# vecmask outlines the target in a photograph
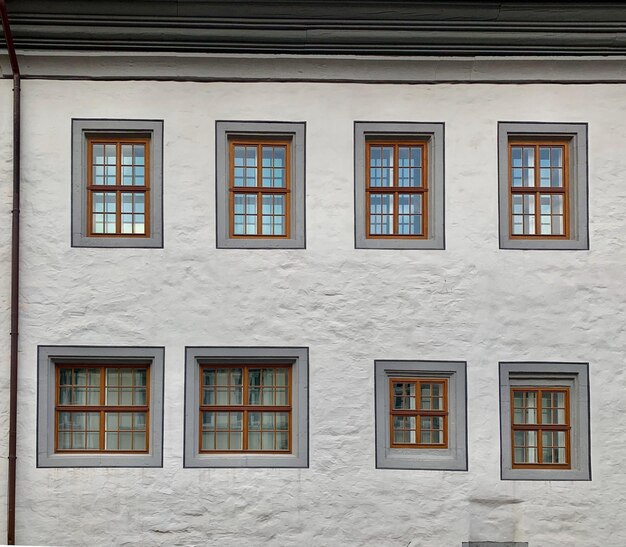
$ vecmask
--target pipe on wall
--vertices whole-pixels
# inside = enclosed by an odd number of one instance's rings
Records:
[[[20,72],[9,23],[5,0],[0,0],[0,17],[9,56],[13,79],[13,155],[12,159],[13,171],[12,233],[11,240],[12,249],[11,262],[11,318],[10,381],[9,436],[7,511],[7,545],[15,545],[16,472],[17,415],[18,375],[18,335],[19,313],[19,249],[20,213]]]

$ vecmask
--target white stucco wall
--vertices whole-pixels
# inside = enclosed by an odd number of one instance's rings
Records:
[[[0,372],[0,437],[0,494],[0,513],[6,514],[6,500],[9,412],[10,342],[10,284],[11,262],[12,158],[12,80],[0,80],[0,334],[0,353],[1,357]],[[6,519],[0,519],[0,537],[3,541],[6,536]]]
[[[352,545],[454,547],[468,540],[528,540],[532,547],[623,546],[626,542],[624,458],[626,421],[624,357],[626,154],[626,105],[623,85],[415,85],[38,81],[23,81],[23,202],[21,355],[17,495],[17,536],[19,543],[66,545]],[[39,344],[165,345],[164,467],[160,469],[36,469],[36,351]],[[293,345],[310,347],[310,469],[182,469],[184,346],[189,345]],[[70,121],[72,117],[164,119],[164,249],[87,249],[70,247]],[[502,120],[589,122],[590,252],[503,251],[497,248],[497,122]],[[446,251],[354,250],[353,219],[353,124],[354,120],[446,122]],[[216,119],[307,121],[307,250],[219,250],[215,248],[214,135]],[[497,363],[501,360],[590,361],[593,481],[589,482],[528,482],[500,481]],[[467,360],[468,366],[469,472],[376,470],[374,466],[373,360],[394,359]],[[10,113],[0,107],[0,172],[6,172]],[[6,269],[7,216],[2,214],[0,234],[2,274]],[[1,82],[1,105],[9,105],[10,83]],[[6,211],[7,190],[0,190],[1,208]],[[1,427],[8,403],[3,402]]]

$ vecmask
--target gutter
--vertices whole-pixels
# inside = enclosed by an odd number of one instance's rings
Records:
[[[7,545],[15,545],[16,472],[17,410],[18,380],[18,332],[19,310],[19,249],[20,209],[20,76],[19,67],[9,23],[5,0],[0,0],[0,15],[5,39],[10,60],[13,79],[13,155],[12,159],[13,171],[12,239],[11,274],[11,318],[10,381],[9,436],[7,511]]]

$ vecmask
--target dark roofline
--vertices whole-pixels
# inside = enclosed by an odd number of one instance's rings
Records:
[[[478,55],[626,55],[626,2],[526,1],[478,2],[474,1],[316,0],[44,0],[7,0],[16,47],[22,50],[100,50],[178,52],[301,54],[416,55],[474,56]]]

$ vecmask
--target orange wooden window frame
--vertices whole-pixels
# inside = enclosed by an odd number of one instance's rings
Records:
[[[510,390],[511,428],[511,457],[512,468],[517,469],[571,469],[571,446],[570,397],[569,388],[565,387],[554,388],[516,387]],[[543,447],[542,436],[542,431],[552,431],[565,432],[566,444],[566,457],[567,463],[563,464],[558,464],[543,463],[543,455],[542,451]],[[560,392],[565,394],[565,424],[542,424],[542,392]],[[537,424],[514,424],[514,392],[535,392],[537,404],[536,410],[537,420]],[[537,431],[537,463],[515,463],[515,452],[514,435],[515,431]]]
[[[382,140],[368,140],[366,144],[365,163],[366,176],[365,195],[366,238],[373,239],[428,239],[428,220],[429,216],[428,197],[428,147],[426,141]],[[422,195],[422,234],[398,234],[399,214],[399,194]],[[421,179],[421,186],[398,186],[399,171],[398,156],[398,148],[408,146],[421,148],[422,154]],[[393,234],[371,234],[371,194],[390,194],[394,196],[393,209]],[[371,186],[371,147],[394,147],[393,158],[393,172],[394,182],[393,186]]]
[[[257,364],[238,364],[228,363],[222,364],[201,365],[199,387],[200,392],[199,421],[199,452],[204,453],[223,453],[234,454],[238,453],[285,454],[292,452],[292,381],[293,375],[292,364],[273,364],[269,363]],[[205,370],[231,369],[238,368],[242,369],[242,403],[248,401],[249,373],[250,369],[276,369],[280,368],[287,369],[288,374],[287,389],[287,405],[255,405],[251,404],[231,405],[203,405],[203,374]],[[248,412],[282,412],[288,414],[288,450],[248,450]],[[242,450],[234,450],[202,449],[202,412],[242,412]],[[277,386],[274,379],[274,388],[283,386]],[[228,387],[232,386],[229,382]]]
[[[150,364],[114,364],[102,365],[73,363],[71,364],[57,364],[55,368],[55,453],[96,453],[119,454],[131,453],[136,454],[149,452],[150,440]],[[144,412],[146,416],[146,426],[145,430],[146,440],[146,450],[121,450],[105,449],[105,413],[121,413],[123,412],[132,413],[139,413]],[[58,449],[58,442],[59,429],[58,424],[58,416],[60,412],[78,412],[99,413],[99,449],[86,449],[82,450],[72,449]],[[146,405],[106,405],[106,369],[120,369],[125,368],[146,370]],[[59,400],[60,388],[60,373],[62,369],[98,369],[100,373],[100,405],[90,405],[60,404]],[[133,386],[128,387],[134,387],[134,374],[133,377]]]
[[[508,144],[509,210],[509,234],[512,239],[556,239],[563,240],[570,239],[569,214],[570,187],[569,178],[569,149],[570,141],[561,139],[543,139],[539,140],[525,139],[510,139]],[[539,148],[544,146],[554,147],[558,146],[563,148],[562,164],[562,187],[539,187],[540,177],[540,162]],[[541,225],[540,198],[541,194],[559,195],[563,196],[563,221],[564,233],[560,235],[540,234]],[[513,194],[533,195],[535,206],[535,234],[513,234]],[[534,173],[534,186],[530,187],[518,186],[513,186],[513,174],[512,147],[533,147],[535,160]]]
[[[95,136],[88,138],[87,199],[87,209],[88,215],[87,224],[88,236],[93,237],[104,237],[143,238],[150,237],[150,139],[146,137],[136,137],[120,138]],[[121,226],[122,213],[121,200],[121,193],[129,193],[133,194],[144,193],[144,204],[145,234],[134,234],[122,233]],[[116,144],[116,185],[95,185],[93,174],[93,147],[97,144]],[[145,157],[144,172],[145,185],[141,186],[133,185],[122,185],[122,163],[121,146],[126,144],[130,145],[137,144],[143,144]],[[115,233],[95,233],[93,229],[93,193],[116,193],[116,228]]]
[[[448,449],[448,416],[449,412],[448,399],[448,380],[445,378],[391,378],[389,381],[390,399],[389,405],[390,417],[390,448],[433,449]],[[421,440],[421,417],[439,417],[443,419],[443,443],[394,443],[394,417],[403,416],[416,417],[416,439]],[[421,384],[438,384],[443,386],[443,409],[439,410],[426,410],[419,408],[421,405]],[[399,383],[408,384],[415,384],[416,402],[416,409],[394,409],[394,384]]]
[[[292,139],[262,138],[229,138],[229,203],[230,237],[244,239],[255,238],[289,239],[291,230],[291,149]],[[262,150],[263,146],[285,146],[285,187],[262,187]],[[264,195],[283,195],[285,212],[285,234],[280,235],[270,234],[262,234],[262,199]],[[256,224],[257,234],[234,234],[234,208],[235,194],[256,195],[257,199]],[[257,147],[256,186],[235,186],[234,163],[235,156],[234,152],[235,146]]]

